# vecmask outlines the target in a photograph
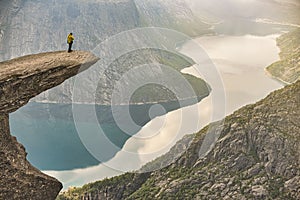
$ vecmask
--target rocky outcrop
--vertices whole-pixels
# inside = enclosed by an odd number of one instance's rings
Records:
[[[0,117],[0,172],[0,199],[54,199],[62,187],[61,183],[55,179],[51,177],[45,175],[31,165],[26,159],[26,154],[25,150],[23,146],[17,142],[16,138],[11,136],[9,130],[9,122],[8,115],[1,114]]]
[[[79,70],[84,70],[98,61],[98,58],[89,52],[77,51],[70,53],[62,51],[32,55],[22,57],[0,63],[0,144],[0,199],[55,199],[62,186],[57,180],[42,173],[31,165],[26,159],[26,153],[24,147],[17,142],[16,138],[10,135],[9,126],[9,114],[25,104],[29,101],[29,99],[50,88],[58,85],[68,78],[77,74]]]
[[[77,74],[79,69],[83,70],[92,65],[97,61],[97,58],[93,55],[89,53],[81,51],[75,51],[71,53],[68,53],[64,51],[57,52],[45,53],[21,57],[7,61],[1,63],[0,68],[0,101],[1,99],[0,108],[0,113],[9,113],[13,112],[25,104],[33,97],[48,89],[58,85],[65,81],[67,79]]]
[[[154,172],[131,175],[126,174],[118,177],[86,185],[81,188],[74,189],[66,195],[62,194],[58,199],[71,199],[76,196],[80,199],[99,199],[100,194],[111,199],[210,199],[300,199],[300,129],[298,123],[300,119],[300,80],[293,84],[272,93],[262,100],[254,104],[243,107],[226,118],[224,124],[212,123],[209,130],[207,126],[192,137],[187,137],[181,141],[167,154],[151,163],[151,165],[158,164],[162,161],[173,157],[172,151],[176,152],[181,147],[191,142],[184,154],[170,166]],[[220,136],[212,150],[204,157],[200,157],[199,154],[204,137],[209,132],[215,134],[215,130],[221,130]],[[139,185],[137,190],[115,190],[111,188],[128,188],[133,182],[126,181],[130,175],[132,180],[138,177],[143,177],[135,181],[135,189]]]

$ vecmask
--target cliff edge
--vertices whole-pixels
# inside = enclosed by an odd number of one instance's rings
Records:
[[[89,52],[80,51],[76,51],[69,53],[62,51],[52,52],[26,56],[14,59],[0,63],[0,199],[54,199],[63,186],[57,180],[42,173],[31,165],[26,159],[26,155],[25,148],[17,142],[16,138],[10,135],[9,124],[9,113],[13,112],[28,102],[33,97],[48,89],[56,86],[60,84],[65,80],[77,74],[78,72],[86,69],[98,61],[98,58]]]

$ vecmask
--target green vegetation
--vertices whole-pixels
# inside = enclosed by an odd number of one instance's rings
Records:
[[[170,73],[163,67],[160,68],[162,75],[166,76],[167,74],[166,80],[172,80],[172,85],[166,83],[165,85],[161,84],[146,84],[141,87],[137,89],[131,97],[130,102],[134,104],[135,103],[143,103],[162,102],[177,101],[185,99],[191,99],[197,97],[199,102],[203,98],[209,95],[210,89],[204,80],[188,74],[184,74],[180,72],[183,69],[191,66],[195,63],[189,58],[181,54],[177,54],[170,52],[162,50],[152,49],[144,49],[137,52],[131,52],[128,54],[121,57],[117,60],[111,65],[118,65],[122,62],[122,66],[137,66],[148,63],[155,64],[159,64],[170,68],[175,70],[174,73]],[[194,94],[191,96],[185,96],[182,98],[182,95],[186,93],[181,85],[182,81],[187,81],[192,90],[190,94]],[[144,60],[139,60],[138,56],[142,58],[147,58]],[[181,97],[182,99],[177,99]]]
[[[166,154],[145,165],[142,169],[150,170],[163,164],[166,160],[172,163],[166,167],[147,173],[127,173],[121,176],[86,185],[79,189],[72,189],[59,196],[60,200],[75,199],[79,196],[83,199],[91,198],[122,199],[213,199],[235,199],[297,199],[297,189],[299,185],[295,184],[297,180],[293,175],[285,175],[299,172],[299,166],[297,158],[299,154],[298,148],[299,144],[299,126],[293,122],[298,119],[299,114],[298,110],[300,81],[272,93],[266,98],[254,104],[243,107],[226,118],[224,124],[213,123],[195,134],[186,136],[180,141]],[[199,152],[204,137],[208,130],[216,130],[222,127],[222,132],[214,149],[204,158],[199,158]],[[295,135],[283,140],[280,130],[286,130],[288,134]],[[294,183],[287,185],[286,182],[294,179]],[[176,157],[177,151],[183,151],[181,155]],[[105,194],[110,196],[100,196]]]
[[[70,188],[66,191],[62,193],[58,196],[56,200],[75,200],[80,199],[81,196],[85,193],[89,193],[94,194],[92,193],[97,193],[98,190],[107,188],[111,186],[111,187],[115,187],[117,185],[124,185],[132,181],[135,175],[132,173],[126,173],[122,175],[110,178],[109,179],[107,178],[101,181],[98,181],[93,183],[87,184],[81,187],[76,187]],[[128,192],[130,191],[125,191]]]
[[[298,80],[300,76],[300,28],[299,28],[283,35],[277,39],[277,43],[281,50],[280,55],[280,61],[276,62],[271,65],[267,67],[267,71],[274,77],[286,83],[292,83]]]

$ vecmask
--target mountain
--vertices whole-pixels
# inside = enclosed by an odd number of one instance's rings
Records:
[[[85,73],[76,77],[77,84],[74,86],[75,79],[68,80],[70,84],[57,87],[38,96],[34,101],[49,102],[70,103],[74,102],[79,103],[95,103],[99,105],[124,104],[159,103],[171,101],[180,101],[186,99],[194,99],[195,103],[208,95],[210,90],[209,86],[201,79],[191,75],[181,73],[182,69],[192,66],[194,62],[181,54],[177,54],[160,49],[140,49],[125,54],[116,59],[106,67],[104,63],[109,55],[103,55],[101,60],[92,68]],[[124,96],[124,92],[134,88],[134,92],[128,100]],[[189,86],[193,87],[189,89],[186,85],[181,83],[186,80]],[[74,89],[76,89],[76,93],[74,96]]]
[[[149,29],[136,29],[147,26],[158,26],[174,29],[195,35],[200,34],[209,27],[198,21],[188,6],[181,0],[171,1],[167,4],[163,1],[152,2],[141,0],[121,0],[101,1],[67,0],[60,1],[54,0],[38,1],[28,0],[10,1],[2,0],[1,15],[0,29],[2,34],[0,41],[0,60],[10,59],[22,55],[67,48],[66,36],[69,32],[73,32],[75,37],[74,48],[91,51],[103,60],[102,65],[98,64],[98,70],[91,71],[89,76],[85,76],[84,85],[82,83],[77,90],[84,99],[78,99],[77,103],[94,103],[94,91],[86,88],[92,88],[95,83],[102,82],[101,91],[97,91],[96,104],[110,104],[111,92],[115,85],[111,85],[111,79],[115,84],[125,72],[132,69],[138,65],[152,63],[157,66],[152,72],[157,72],[162,69],[158,65],[167,65],[178,70],[193,65],[191,60],[177,53],[174,54],[177,44],[172,41],[172,47],[166,49],[169,38],[159,32],[149,37]],[[31,101],[58,103],[73,103],[73,87],[75,79],[70,79],[63,84],[36,97]],[[198,98],[208,93],[206,84],[200,79],[186,75],[182,75],[192,81],[196,92],[200,91]],[[172,101],[177,100],[174,95],[168,94],[169,100],[164,97],[154,99],[148,98],[140,102],[132,101],[136,103],[166,101]],[[116,57],[116,49],[124,48],[124,52]],[[106,42],[114,40],[110,46],[104,46]],[[104,62],[109,58],[113,59],[110,64]],[[133,43],[132,47],[125,48],[129,42]],[[162,91],[152,86],[149,90]],[[136,35],[139,30],[144,31],[142,34]],[[120,38],[125,34],[129,38]],[[144,75],[136,74],[136,77]],[[145,44],[140,48],[140,44]],[[100,69],[108,68],[104,71]]]
[[[277,39],[277,44],[281,50],[280,55],[280,61],[276,62],[271,65],[267,67],[267,71],[271,74],[271,76],[283,82],[288,83],[292,83],[300,79],[300,28],[298,28],[288,33],[284,34]]]
[[[20,9],[23,5],[23,1],[21,0],[11,0],[13,1],[5,0],[1,0],[0,3],[0,49],[0,61],[1,61],[5,60],[5,56],[7,49],[8,45],[9,45],[8,41],[10,37],[8,30],[10,29],[10,25],[12,22],[13,17],[18,13]]]
[[[69,127],[73,127],[73,115],[72,102],[78,105],[97,104],[104,107],[107,113],[97,110],[98,117],[109,124],[109,129],[106,133],[114,142],[120,148],[132,134],[134,134],[152,118],[178,108],[196,103],[209,94],[210,90],[209,86],[201,79],[181,72],[181,70],[194,64],[192,60],[178,53],[178,42],[185,42],[188,37],[169,30],[167,36],[164,29],[143,28],[141,21],[144,15],[137,8],[135,1],[131,0],[86,0],[47,0],[43,1],[23,0],[13,2],[2,0],[0,16],[8,20],[1,21],[0,29],[3,30],[3,38],[0,42],[0,60],[28,54],[67,48],[66,37],[69,32],[73,32],[75,39],[73,48],[91,51],[101,59],[92,67],[74,78],[69,79],[57,87],[49,89],[29,101],[41,103],[51,103],[51,109],[43,109],[41,113],[38,108],[42,104],[37,104],[29,109],[32,114],[35,110],[40,118],[42,113],[50,119],[45,124],[52,122],[54,127],[47,129],[52,131],[57,130],[58,124],[62,124],[61,119],[69,120],[71,124],[64,133],[73,133]],[[98,164],[98,160],[88,153],[80,140],[74,126],[75,137],[66,139],[71,148],[58,156],[52,150],[48,140],[40,139],[48,144],[42,145],[45,150],[47,146],[52,157],[42,155],[43,150],[32,150],[32,146],[39,147],[41,143],[28,140],[35,145],[27,146],[32,162],[41,169],[54,169],[64,170]],[[122,132],[115,124],[111,104],[131,105],[130,114],[137,125],[128,134]],[[66,162],[66,158],[76,157],[72,149],[80,150],[82,156],[86,159],[71,159],[78,164],[72,166],[72,162]],[[149,108],[158,102],[164,108],[164,112],[152,113],[149,117]],[[109,159],[119,151],[115,149],[107,152],[101,160],[104,161]],[[64,149],[67,145],[62,139],[51,134],[51,139],[56,138]],[[177,9],[188,13],[188,17],[192,18],[192,14],[184,6]],[[86,111],[82,121],[90,120],[91,112]],[[177,15],[169,12],[167,20],[176,19]],[[121,109],[120,118],[124,121],[128,118]],[[65,152],[69,152],[73,156],[68,156]],[[132,94],[127,89],[134,89]],[[43,125],[39,124],[38,126],[43,129]],[[8,14],[7,18],[1,14]],[[130,94],[129,98],[124,94]],[[34,119],[31,115],[30,121]],[[142,104],[146,106],[138,106]]]
[[[224,124],[212,123],[197,133],[186,137],[175,145],[170,152],[145,166],[144,169],[149,169],[153,166],[162,165],[164,160],[173,159],[177,151],[185,151],[182,156],[167,167],[152,172],[130,173],[85,185],[81,188],[72,188],[60,195],[57,199],[176,199],[300,199],[300,194],[300,130],[298,124],[300,117],[299,107],[300,103],[300,80],[295,83],[287,86],[282,89],[273,92],[264,99],[254,104],[245,106],[224,119]],[[207,134],[213,134],[220,129],[220,135],[213,149],[204,156],[201,152],[202,143]]]
[[[182,0],[170,1],[166,2],[161,0],[150,1],[140,0],[112,0],[108,1],[104,0],[91,0],[87,1],[83,0],[63,0],[59,1],[55,0],[36,1],[32,0],[0,0],[0,15],[1,19],[0,24],[2,39],[0,40],[1,48],[0,60],[5,60],[28,54],[67,48],[66,39],[68,33],[73,32],[75,36],[75,40],[74,47],[83,50],[92,50],[101,42],[113,35],[136,28],[147,26],[170,28],[199,35],[209,27],[198,21],[187,4]]]
[[[221,2],[217,0],[186,0],[194,14],[202,20],[212,25],[212,31],[219,34],[232,35],[244,35],[248,34],[255,35],[264,35],[277,34],[280,32],[290,31],[292,27],[299,26],[300,24],[300,15],[299,13],[300,5],[298,0],[224,0]]]
[[[14,0],[13,3],[7,0],[2,0],[3,10],[8,10],[0,16],[4,18],[5,13],[8,20],[1,22],[1,29],[3,32],[3,38],[1,41],[1,56],[0,60],[5,60],[24,55],[37,53],[47,51],[53,51],[67,48],[66,39],[68,32],[73,32],[76,39],[74,44],[74,48],[85,50],[92,50],[100,42],[104,40],[111,35],[138,27],[139,21],[139,16],[134,3],[132,0],[98,1],[64,0],[60,1],[52,0],[41,1],[27,0]]]
[[[211,26],[211,24],[204,22],[198,17],[195,14],[189,4],[189,3],[184,0],[150,0],[152,1],[144,0],[135,0],[136,5],[141,17],[140,16],[141,22],[141,26],[151,26],[168,28],[176,30],[184,33],[188,35],[193,37],[205,34],[212,33]]]
[[[27,103],[29,99],[50,88],[58,85],[70,77],[76,75],[79,69],[83,71],[98,61],[98,58],[88,52],[76,51],[72,53],[60,52],[52,52],[25,56],[0,63],[0,97],[1,101],[0,106],[0,180],[0,199],[54,199],[62,187],[62,184],[55,179],[44,174],[30,164],[26,159],[27,154],[24,147],[18,143],[16,138],[10,135],[9,118],[9,113],[13,112]]]
[[[73,48],[76,49],[92,51],[97,45],[108,38],[112,35],[138,27],[139,23],[139,15],[133,0],[117,0],[107,1],[103,0],[97,1],[93,0],[89,1],[79,0],[64,0],[60,1],[54,0],[39,1],[29,0],[22,0],[11,2],[7,0],[1,0],[3,7],[0,8],[6,12],[1,12],[1,18],[8,19],[0,22],[0,28],[3,34],[2,40],[0,40],[0,60],[5,60],[29,54],[61,50],[67,48],[66,37],[69,32],[73,32],[75,39]],[[72,99],[73,83],[75,79],[70,79],[54,90],[49,90],[32,101],[39,101],[44,100],[53,102],[70,103],[64,99]],[[94,80],[88,80],[86,81],[94,82]]]
[[[300,18],[299,10],[300,4],[298,0],[225,0],[221,3],[217,0],[185,0],[191,7],[194,14],[204,19],[211,21],[222,21],[239,19],[243,19],[254,20],[258,18],[263,19],[268,19],[277,22],[283,22],[293,24],[300,24]]]
[[[190,61],[164,51],[156,51],[148,49],[143,51],[146,56],[150,50],[154,52],[150,55],[157,54],[158,58],[141,56],[142,51],[126,54],[111,65],[108,70],[102,70],[103,73],[93,73],[101,68],[101,62],[107,57],[103,57],[89,69],[75,77],[76,83],[81,84],[85,89],[80,89],[78,94],[72,98],[67,95],[61,95],[59,88],[53,88],[54,93],[46,92],[38,97],[51,93],[47,98],[42,99],[43,103],[32,102],[11,115],[11,122],[12,132],[25,146],[29,154],[28,160],[41,170],[68,170],[93,166],[113,158],[120,150],[128,139],[135,134],[152,119],[165,113],[187,105],[196,103],[209,94],[210,89],[203,80],[190,75],[181,73],[180,69],[191,65]],[[76,127],[82,127],[83,133],[91,133],[88,140],[95,140],[95,137],[102,137],[97,139],[97,152],[104,152],[96,159],[87,149],[86,143],[80,139],[80,130]],[[95,96],[90,89],[94,86],[96,90],[95,94],[100,105],[84,104],[47,103],[49,99],[54,102],[59,98],[63,102],[92,102]],[[147,65],[147,62],[162,57],[160,62],[170,66],[170,62],[174,68],[164,66],[159,63]],[[127,68],[120,68],[118,63],[126,63]],[[119,92],[113,94],[116,90],[115,85],[119,85]],[[159,103],[159,109],[153,109],[156,103]],[[108,145],[113,143],[115,149]],[[129,92],[132,87],[134,92]],[[104,129],[98,129],[99,125]],[[133,120],[128,123],[128,119]],[[53,150],[53,145],[57,146]],[[134,56],[132,60],[130,56]]]

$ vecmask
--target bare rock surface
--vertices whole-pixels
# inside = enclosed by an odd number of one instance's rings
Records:
[[[59,51],[57,52],[43,53],[21,57],[0,63],[0,113],[9,113],[14,111],[25,104],[33,97],[44,91],[60,84],[69,78],[77,74],[79,69],[83,70],[97,62],[98,58],[89,52],[79,51],[73,51],[71,54],[64,51]]]
[[[79,69],[84,70],[98,61],[98,58],[89,52],[77,51],[70,53],[59,51],[57,52],[44,53],[33,55],[25,56],[0,63],[0,154],[0,199],[31,199],[40,200],[55,199],[58,193],[62,189],[62,184],[57,180],[42,173],[31,165],[26,159],[26,152],[24,147],[17,142],[16,138],[10,135],[9,124],[9,114],[25,104],[33,97],[46,90],[60,84],[68,78],[77,74]]]

